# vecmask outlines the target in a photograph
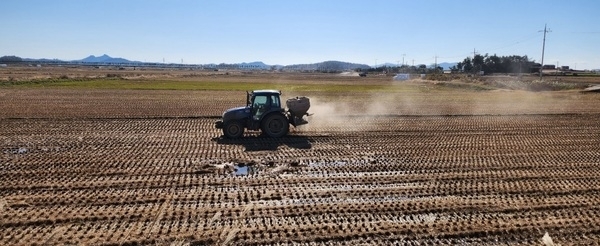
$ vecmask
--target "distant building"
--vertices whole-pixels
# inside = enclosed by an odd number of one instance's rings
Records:
[[[554,65],[543,65],[543,69],[556,69],[556,66]]]
[[[409,80],[410,78],[410,74],[396,74],[393,78],[393,80],[400,81]]]

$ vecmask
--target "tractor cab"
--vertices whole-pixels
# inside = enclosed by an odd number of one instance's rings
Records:
[[[268,90],[257,90],[259,91],[247,92],[247,108],[249,108],[251,112],[251,117],[253,121],[260,121],[263,116],[267,113],[272,111],[283,112],[284,110],[281,106],[280,95],[280,91]]]

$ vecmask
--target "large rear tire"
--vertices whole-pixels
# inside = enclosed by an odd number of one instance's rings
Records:
[[[283,115],[279,113],[275,113],[270,115],[269,115],[262,121],[261,125],[261,129],[267,136],[275,138],[279,138],[284,136],[288,133],[289,129],[289,123],[287,118]]]
[[[243,135],[244,131],[244,128],[242,124],[238,121],[229,121],[224,123],[223,132],[224,136],[232,139],[239,138]]]

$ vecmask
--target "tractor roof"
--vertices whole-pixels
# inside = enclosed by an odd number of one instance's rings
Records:
[[[253,92],[251,93],[255,95],[260,94],[276,94],[280,95],[281,93],[280,91],[276,90],[256,90],[252,91]]]

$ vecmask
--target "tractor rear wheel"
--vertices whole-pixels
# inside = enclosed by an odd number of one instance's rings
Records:
[[[284,115],[277,113],[267,116],[261,123],[261,129],[264,133],[270,137],[277,138],[285,136],[289,130],[289,124],[288,120]]]
[[[242,124],[238,121],[232,120],[234,121],[229,121],[224,124],[223,131],[225,137],[233,139],[238,138],[242,136],[244,132],[244,128]]]

